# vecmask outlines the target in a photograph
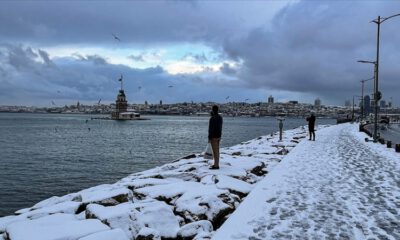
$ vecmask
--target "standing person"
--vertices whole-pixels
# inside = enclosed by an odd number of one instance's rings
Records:
[[[213,166],[210,167],[210,169],[219,169],[219,148],[222,132],[222,128],[223,120],[221,116],[220,116],[218,112],[219,110],[218,106],[214,105],[212,108],[211,117],[209,121],[208,139],[211,144],[212,149],[213,153],[214,162]]]
[[[308,121],[309,135],[309,140],[311,140],[315,141],[315,124],[316,118],[314,114],[315,113],[311,113],[311,116],[307,117],[306,120]],[[311,138],[312,136],[312,140]]]

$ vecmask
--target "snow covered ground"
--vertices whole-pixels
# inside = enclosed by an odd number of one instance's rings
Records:
[[[105,184],[59,197],[53,197],[38,203],[32,207],[17,211],[16,215],[0,218],[0,240],[92,240],[163,239],[210,239],[215,232],[253,189],[255,185],[259,182],[274,169],[287,153],[291,151],[306,135],[304,127],[285,131],[283,141],[279,143],[277,134],[264,136],[232,147],[221,149],[220,170],[211,170],[207,168],[213,163],[197,154],[186,159],[182,159],[147,171],[133,174],[113,184]]]
[[[257,185],[240,206],[218,230],[213,236],[213,239],[356,239],[400,239],[400,154],[395,152],[384,145],[364,141],[366,135],[358,132],[358,126],[354,124],[344,124],[323,129],[317,132],[316,141],[303,141],[284,158],[282,162],[261,181]]]

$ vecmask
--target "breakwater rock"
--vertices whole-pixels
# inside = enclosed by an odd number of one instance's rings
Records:
[[[92,240],[111,239],[116,240],[139,239],[206,239],[211,238],[213,234],[239,205],[259,181],[273,168],[307,135],[306,130],[303,127],[285,131],[283,141],[279,142],[279,136],[275,134],[265,136],[230,147],[221,149],[220,170],[210,170],[211,160],[204,159],[201,154],[194,154],[190,156],[156,168],[130,175],[113,184],[101,185],[63,196],[55,196],[40,202],[29,208],[19,210],[14,215],[0,218],[0,240],[40,240],[67,239]]]

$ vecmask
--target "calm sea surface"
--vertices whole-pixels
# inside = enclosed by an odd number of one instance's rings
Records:
[[[203,151],[207,143],[208,117],[160,116],[149,116],[150,121],[128,121],[90,120],[91,115],[42,114],[0,113],[0,216],[12,214],[16,210],[31,206],[37,202],[55,195],[59,196],[104,183],[112,183],[130,174],[152,168],[172,161],[186,155]],[[234,145],[278,130],[278,124],[275,118],[232,118],[224,117],[222,147]],[[284,122],[284,128],[288,129],[307,124],[304,119],[289,119]],[[316,124],[334,124],[336,120],[328,119],[318,119]]]

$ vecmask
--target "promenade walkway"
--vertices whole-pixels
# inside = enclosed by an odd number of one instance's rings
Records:
[[[400,239],[400,155],[380,144],[368,143],[364,142],[365,134],[357,132],[357,125],[344,124],[323,129],[316,133],[316,142],[304,140],[285,157],[279,165],[260,182],[239,207],[216,233],[212,239],[381,239]]]

